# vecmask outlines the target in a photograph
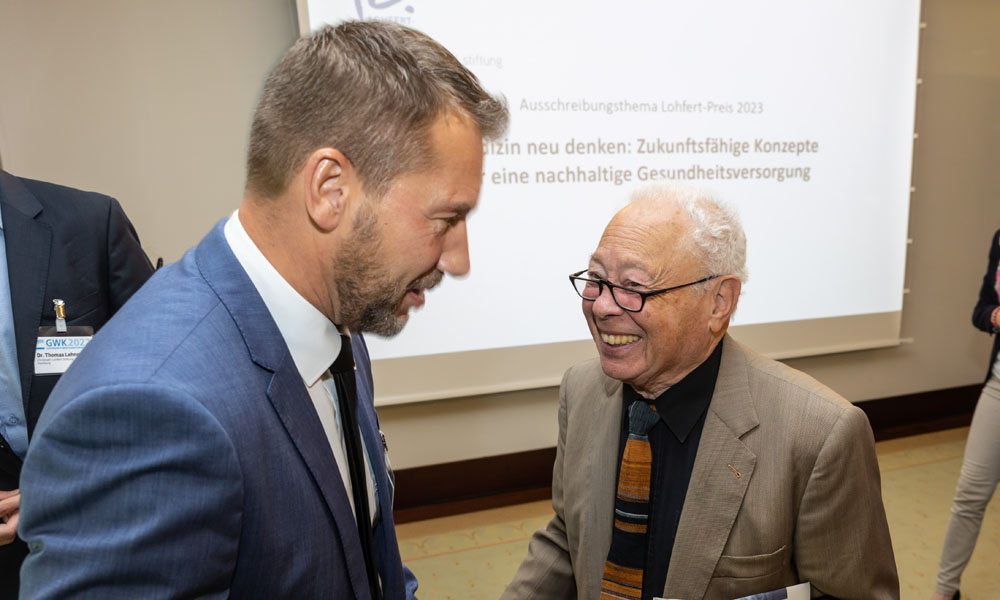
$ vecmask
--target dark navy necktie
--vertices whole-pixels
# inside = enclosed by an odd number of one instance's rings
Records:
[[[350,338],[342,335],[341,351],[330,369],[335,384],[349,468],[356,519],[366,566],[367,576],[373,600],[381,600],[382,596],[374,547],[372,524],[368,502],[367,479],[364,451],[360,435],[357,417],[357,393],[354,362]]]

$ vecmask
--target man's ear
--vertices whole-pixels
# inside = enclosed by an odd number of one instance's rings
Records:
[[[741,292],[741,282],[737,277],[729,275],[722,278],[714,290],[713,308],[710,320],[710,327],[713,333],[718,333],[726,328],[735,309]]]
[[[311,219],[321,231],[332,231],[339,225],[347,212],[351,202],[356,202],[359,189],[356,176],[350,161],[339,151],[333,148],[326,147],[315,150],[308,158],[303,170],[306,188],[305,193],[306,208]]]

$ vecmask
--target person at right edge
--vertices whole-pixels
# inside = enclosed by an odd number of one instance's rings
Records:
[[[951,516],[943,547],[935,591],[931,600],[959,600],[960,577],[970,559],[978,537],[985,511],[1000,480],[1000,361],[997,356],[1000,349],[1000,336],[995,336],[985,383],[976,407],[967,440],[964,458],[951,511]],[[1000,270],[997,265],[1000,258],[1000,229],[992,237],[987,268],[972,316],[974,326],[992,335],[1000,331]]]

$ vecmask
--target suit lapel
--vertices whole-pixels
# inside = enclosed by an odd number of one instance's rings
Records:
[[[22,399],[28,415],[28,400],[33,379],[35,338],[41,322],[42,307],[46,301],[45,294],[48,272],[52,235],[51,226],[42,220],[42,206],[17,178],[0,170],[0,206],[3,221],[8,272]]]
[[[395,535],[394,523],[392,513],[392,502],[383,444],[379,434],[371,399],[359,395],[358,418],[362,436],[375,481],[376,501],[380,514],[374,534],[375,549],[385,597],[391,597],[390,591],[395,589],[397,582],[402,576],[400,569],[401,561]]]
[[[385,599],[403,595],[403,576],[392,511],[393,496],[389,468],[374,406],[370,359],[362,334],[352,334],[352,348],[355,359],[358,396],[358,405],[357,410],[359,425],[369,461],[374,476],[376,500],[380,514],[374,534],[375,549]]]
[[[358,598],[370,597],[356,521],[327,438],[294,362],[266,306],[226,242],[223,230],[223,219],[198,247],[196,261],[203,275],[232,316],[242,334],[253,361],[272,375],[267,391],[268,398],[301,458],[308,468],[334,520],[354,592]]]
[[[620,445],[622,413],[623,409],[622,382],[606,376],[602,372],[604,396],[592,403],[594,413],[589,421],[594,425],[589,437],[592,441],[592,449],[591,458],[593,462],[588,472],[599,473],[602,481],[594,481],[595,484],[603,484],[607,481],[611,484],[597,489],[612,489],[611,493],[602,496],[600,502],[607,503],[608,510],[601,513],[608,515],[609,525],[613,523],[614,506],[620,457],[618,451]],[[608,528],[608,547],[610,547],[611,528]]]
[[[360,598],[370,597],[365,564],[355,517],[351,509],[347,493],[324,431],[300,376],[292,361],[290,355],[286,353],[287,359],[274,373],[267,391],[269,400],[321,492],[334,519],[347,564],[351,582],[356,595]]]
[[[614,506],[620,457],[618,452],[620,440],[622,412],[622,383],[604,375],[599,363],[595,361],[594,365],[600,373],[602,385],[593,391],[593,397],[583,405],[592,412],[585,421],[589,428],[585,435],[588,450],[579,466],[580,472],[586,474],[585,489],[577,490],[579,498],[564,498],[565,505],[577,504],[578,508],[574,510],[566,510],[567,515],[582,511],[581,538],[589,549],[584,568],[596,578],[593,588],[598,590],[611,543],[614,519]],[[571,457],[565,457],[566,464],[571,464]]]
[[[727,336],[724,341],[721,363],[715,390],[706,418],[681,517],[678,526],[663,597],[692,598],[703,597],[729,536],[755,468],[756,456],[739,440],[743,435],[757,426],[759,422],[748,391],[745,353],[737,343]]]

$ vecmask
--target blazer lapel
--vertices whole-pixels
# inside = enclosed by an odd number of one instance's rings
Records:
[[[385,598],[400,597],[405,593],[401,559],[396,537],[392,512],[393,494],[390,469],[374,406],[373,389],[370,360],[363,335],[352,333],[351,340],[356,366],[355,374],[357,382],[358,398],[357,410],[359,425],[375,483],[376,501],[380,516],[376,523],[374,534],[375,549]]]
[[[592,427],[588,437],[591,441],[590,465],[586,465],[587,472],[594,474],[595,479],[591,482],[595,490],[610,490],[610,493],[602,493],[596,501],[600,505],[598,514],[607,515],[607,541],[601,561],[605,562],[610,545],[613,523],[615,498],[617,494],[621,424],[623,407],[622,382],[606,376],[602,372],[604,396],[591,403],[594,413],[588,421]]]
[[[586,417],[570,425],[586,424],[587,429],[577,440],[586,440],[586,451],[578,458],[571,456],[564,457],[565,468],[585,475],[582,486],[564,489],[565,515],[579,515],[580,539],[584,541],[583,564],[574,569],[589,574],[587,588],[579,590],[581,597],[590,597],[590,592],[599,593],[601,580],[611,543],[614,520],[614,505],[618,481],[620,427],[622,415],[622,383],[603,374],[599,362],[595,361],[591,365],[599,371],[602,383],[580,407],[590,411]]]
[[[284,428],[309,470],[333,517],[346,562],[350,580],[357,598],[370,598],[365,567],[356,521],[327,438],[304,385],[278,329],[258,293],[230,249],[223,232],[224,219],[213,230],[198,247],[197,263],[205,279],[215,291],[232,316],[242,334],[254,363],[273,373],[266,393]]]
[[[8,272],[22,399],[27,413],[34,368],[34,352],[37,329],[40,325],[48,272],[52,235],[51,226],[41,220],[42,206],[17,178],[0,170],[0,208],[2,214]]]
[[[362,436],[374,477],[379,515],[374,533],[374,542],[384,594],[388,598],[402,593],[399,589],[402,580],[401,561],[393,520],[391,491],[383,444],[375,418],[372,401],[359,395],[358,418]]]
[[[356,520],[351,508],[345,487],[321,424],[306,390],[290,356],[286,354],[288,362],[274,372],[267,393],[273,407],[321,492],[334,519],[347,564],[351,582],[356,595],[360,598],[369,598],[367,577]]]
[[[715,390],[706,418],[689,486],[677,531],[663,597],[682,598],[698,598],[703,597],[729,536],[755,468],[756,457],[739,439],[759,424],[747,386],[746,355],[735,341],[726,336]]]

